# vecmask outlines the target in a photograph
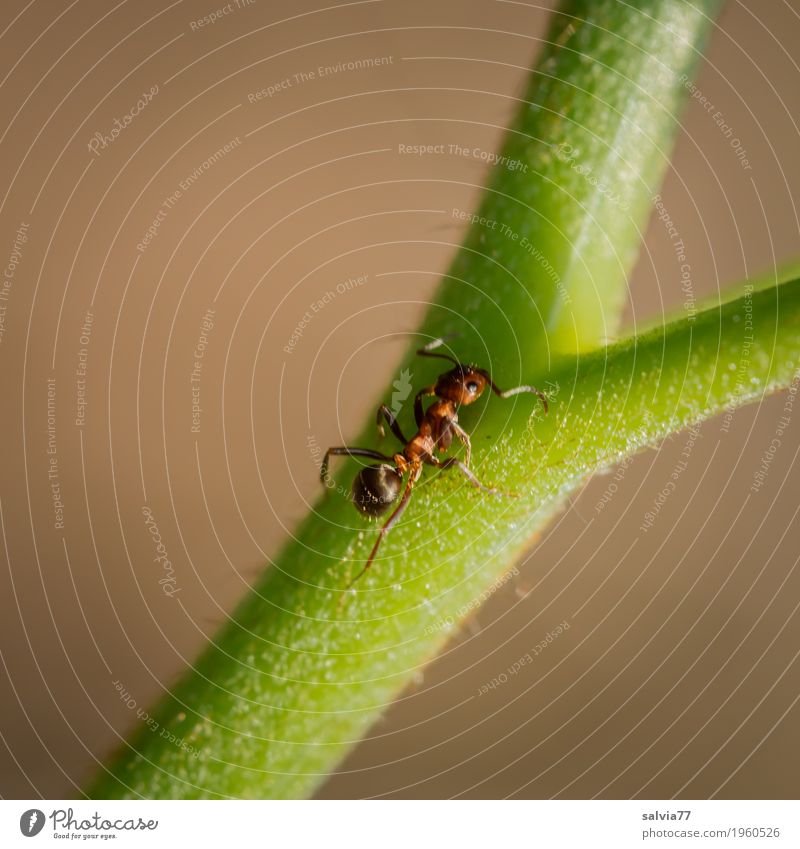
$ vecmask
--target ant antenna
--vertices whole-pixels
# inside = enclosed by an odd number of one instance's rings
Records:
[[[476,369],[486,380],[494,394],[501,398],[505,399],[521,393],[528,392],[537,396],[541,402],[545,413],[548,412],[549,407],[546,395],[540,390],[535,387],[528,385],[523,385],[503,391],[493,382],[489,373],[484,369]]]
[[[416,351],[417,354],[421,356],[448,360],[456,366],[462,365],[452,356],[444,353],[433,353],[434,349],[438,348],[448,341],[462,334],[458,332],[454,332],[435,339]]]

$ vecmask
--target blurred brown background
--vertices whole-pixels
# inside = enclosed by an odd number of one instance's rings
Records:
[[[114,689],[118,680],[140,705],[149,706],[198,651],[317,495],[316,466],[306,443],[310,432],[325,446],[360,428],[462,235],[446,210],[473,207],[489,165],[468,157],[401,154],[399,145],[452,143],[495,151],[546,29],[548,5],[480,0],[331,2],[234,0],[216,21],[217,2],[14,2],[3,13],[0,259],[14,268],[0,323],[3,568],[0,572],[0,794],[7,797],[72,796],[137,720]],[[792,419],[759,491],[749,489],[783,414],[784,397],[704,425],[677,487],[646,534],[638,529],[686,446],[687,434],[590,483],[521,567],[520,576],[496,595],[324,786],[321,796],[796,797],[800,791],[800,616],[798,489],[794,477],[800,430]],[[746,149],[747,170],[710,114],[694,103],[686,112],[663,196],[686,247],[695,293],[702,296],[798,254],[800,24],[797,3],[728,2],[697,82]],[[628,320],[647,321],[683,304],[679,272],[667,231],[653,219],[631,286]],[[571,627],[508,683],[481,698],[467,698],[511,666],[565,619]],[[181,606],[163,593],[142,506],[150,508],[172,563]],[[306,310],[338,282],[369,276],[313,315],[290,354],[283,350]]]

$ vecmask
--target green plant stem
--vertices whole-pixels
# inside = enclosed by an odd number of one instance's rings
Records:
[[[459,355],[490,364],[500,380],[519,383],[521,363],[527,371],[562,355],[592,349],[615,338],[626,296],[629,273],[640,248],[644,228],[667,166],[691,79],[719,2],[648,2],[626,3],[589,0],[567,3],[554,20],[545,51],[531,77],[523,105],[501,151],[508,168],[497,168],[463,247],[447,276],[422,330],[435,338],[457,329]]]
[[[615,332],[626,282],[654,191],[665,168],[679,106],[686,94],[680,75],[690,74],[718,3],[647,0],[627,5],[612,0],[574,1],[556,18],[550,40],[503,153],[521,167],[499,167],[467,240],[437,297],[423,329],[428,336],[459,330],[458,355],[491,367],[498,383],[549,380],[560,387],[546,419],[530,418],[537,402],[529,396],[489,400],[463,412],[462,424],[475,435],[474,468],[479,477],[518,494],[517,498],[494,498],[477,494],[454,473],[425,475],[403,520],[387,539],[372,570],[339,607],[342,588],[367,557],[376,529],[363,523],[345,497],[332,492],[314,510],[214,642],[88,792],[94,797],[299,797],[309,795],[427,660],[439,651],[451,629],[514,562],[568,493],[589,473],[677,429],[789,382],[797,330],[798,286],[794,282],[776,290],[747,295],[758,309],[745,392],[736,390],[728,364],[740,360],[743,320],[735,322],[738,301],[632,342],[577,357]],[[414,361],[415,384],[424,385],[436,372],[435,363]],[[334,474],[347,486],[354,468],[344,464]],[[375,444],[371,428],[360,444]]]
[[[92,792],[96,796],[139,795],[160,797],[201,795],[294,797],[306,794],[359,737],[415,671],[440,649],[453,625],[474,608],[490,584],[506,571],[567,494],[589,475],[682,428],[766,395],[797,380],[800,333],[800,279],[776,288],[748,293],[741,299],[589,355],[562,362],[549,378],[560,386],[547,417],[539,419],[521,399],[511,407],[494,398],[484,412],[481,427],[491,435],[490,447],[477,449],[474,466],[482,477],[517,491],[519,498],[500,499],[478,494],[453,475],[440,474],[425,482],[409,508],[406,520],[390,535],[374,568],[340,610],[343,577],[367,554],[373,534],[344,530],[355,521],[343,499],[331,498],[303,525],[292,544],[194,670],[156,714],[156,721],[202,755],[195,760],[147,728]],[[319,549],[330,544],[328,564],[321,562]]]

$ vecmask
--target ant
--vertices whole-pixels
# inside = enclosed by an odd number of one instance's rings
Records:
[[[417,432],[411,440],[405,437],[393,412],[383,403],[377,411],[376,422],[380,437],[385,435],[384,420],[403,446],[402,452],[389,456],[370,449],[354,447],[330,447],[325,455],[320,470],[321,481],[326,482],[330,455],[366,457],[384,462],[363,467],[354,480],[352,487],[352,501],[359,512],[370,518],[382,516],[399,497],[399,503],[380,530],[365,566],[348,584],[347,590],[369,569],[383,540],[401,516],[410,501],[414,485],[420,477],[424,463],[443,470],[458,468],[473,486],[490,494],[499,494],[498,490],[483,485],[470,469],[471,445],[469,436],[458,423],[457,407],[475,402],[489,386],[495,395],[505,399],[524,392],[535,394],[541,401],[546,414],[548,410],[546,395],[534,387],[525,385],[502,391],[497,387],[486,370],[473,365],[464,365],[451,356],[433,351],[445,342],[444,337],[434,340],[416,352],[420,356],[449,360],[455,367],[439,376],[434,384],[421,390],[415,397],[414,410]],[[465,447],[464,462],[454,456],[440,461],[434,451],[444,452],[450,448],[454,435]],[[435,395],[436,399],[425,412],[422,398]],[[408,477],[403,487],[403,478],[407,473]]]

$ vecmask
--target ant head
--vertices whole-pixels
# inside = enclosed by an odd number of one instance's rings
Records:
[[[435,389],[436,396],[442,399],[451,401],[459,405],[469,405],[480,397],[490,382],[488,375],[484,370],[476,367],[459,364],[456,367],[438,378]]]
[[[399,471],[391,465],[382,464],[365,467],[359,472],[354,480],[352,488],[352,500],[357,509],[364,515],[373,518],[382,515],[399,496],[403,478]]]

